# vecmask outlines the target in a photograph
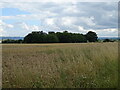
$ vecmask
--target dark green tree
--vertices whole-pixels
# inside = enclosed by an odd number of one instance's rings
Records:
[[[33,32],[29,34],[24,38],[24,42],[27,43],[45,43],[46,41],[46,36],[47,34],[42,31],[38,32]]]
[[[53,31],[49,31],[48,34],[55,34],[55,32]]]
[[[108,39],[104,39],[103,42],[114,42],[116,40]]]
[[[47,43],[58,43],[59,41],[58,37],[54,34],[48,34],[46,40]]]
[[[66,31],[62,32],[64,33],[57,32],[56,34],[61,44],[62,43],[71,43],[72,41],[72,37],[71,33],[69,33]]]
[[[73,34],[72,35],[72,42],[74,43],[78,43],[87,42],[87,40],[85,36],[86,35],[81,34],[77,34],[75,33]]]
[[[96,42],[98,37],[97,38],[97,34],[95,32],[89,31],[86,35],[86,39],[90,42]]]
[[[48,32],[48,34],[47,34],[42,31],[38,31],[40,32],[33,32],[29,34],[26,36],[25,35],[24,42],[27,43],[58,43],[56,42],[63,43],[80,43],[87,42],[88,39],[89,42],[93,42],[97,41],[97,34],[94,32],[90,31],[85,35],[78,33],[70,33],[67,31],[62,32],[58,32],[56,33],[52,31],[53,32]]]
[[[7,40],[2,40],[2,43],[23,43],[23,40],[20,39],[18,40],[6,39]]]

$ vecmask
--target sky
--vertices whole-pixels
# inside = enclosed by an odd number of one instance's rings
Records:
[[[81,33],[85,34],[89,31],[93,31],[96,32],[99,37],[114,37],[118,36],[118,13],[118,2],[78,2],[74,0],[75,1],[63,2],[18,2],[13,2],[14,0],[10,1],[12,2],[1,2],[0,5],[0,9],[1,13],[0,18],[0,36],[25,36],[29,33],[33,31],[42,31],[46,32],[50,31],[61,32],[66,30],[70,32],[77,33]]]

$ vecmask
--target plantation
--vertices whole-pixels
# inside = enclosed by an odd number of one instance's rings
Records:
[[[73,43],[66,44],[60,43],[62,44],[56,43],[58,44],[3,44],[2,50],[3,74],[3,84],[2,82],[3,88],[115,88],[117,87],[118,73],[118,63],[117,65],[118,59],[118,43],[116,42],[110,42],[108,43],[77,43],[71,44]]]

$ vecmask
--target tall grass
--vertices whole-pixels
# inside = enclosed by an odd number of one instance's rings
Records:
[[[2,84],[4,88],[56,88],[113,88],[117,87],[118,72],[118,64],[117,66],[118,58],[118,44],[116,43],[84,43],[82,44],[11,44],[3,45],[3,82]]]

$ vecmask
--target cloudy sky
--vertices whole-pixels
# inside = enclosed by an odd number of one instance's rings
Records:
[[[51,31],[60,32],[66,30],[70,32],[78,33],[82,33],[84,34],[88,32],[89,31],[94,31],[98,34],[99,38],[101,36],[110,36],[112,37],[117,36],[118,32],[117,28],[118,22],[117,24],[118,16],[118,3],[116,2],[60,2],[62,3],[58,2],[2,2],[4,3],[0,3],[0,9],[2,13],[1,12],[0,21],[0,36],[24,36],[33,31],[41,31],[41,30],[46,32]]]

